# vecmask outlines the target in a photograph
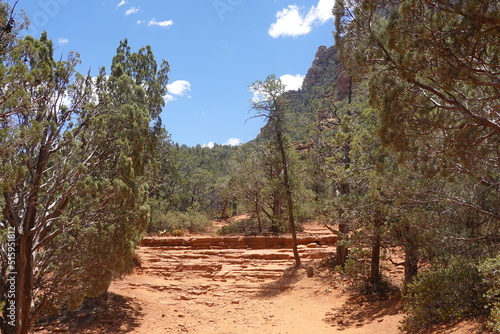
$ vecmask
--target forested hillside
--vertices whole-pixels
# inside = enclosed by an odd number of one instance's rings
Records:
[[[356,292],[383,298],[389,290],[400,289],[407,315],[400,329],[414,334],[432,325],[480,315],[488,317],[488,328],[500,332],[500,4],[494,0],[453,1],[437,0],[406,0],[396,3],[361,0],[338,0],[335,9],[335,46],[320,46],[300,90],[290,92],[273,73],[248,85],[258,96],[249,103],[254,116],[267,120],[256,139],[239,146],[189,147],[172,142],[160,120],[170,67],[167,61],[157,61],[149,45],[134,52],[125,40],[120,42],[108,69],[102,68],[97,77],[77,73],[78,56],[75,52],[60,60],[53,59],[54,47],[47,33],[38,38],[18,34],[29,22],[4,2],[0,2],[0,75],[3,83],[0,98],[0,192],[1,218],[0,325],[3,333],[26,334],[36,319],[73,309],[87,297],[96,297],[107,290],[112,280],[132,270],[134,249],[143,235],[177,235],[212,232],[212,219],[225,220],[239,213],[249,217],[225,226],[218,233],[253,235],[291,233],[293,239],[303,223],[313,221],[326,225],[339,236],[332,266],[351,278]],[[388,279],[383,263],[389,250],[401,252],[404,262],[404,285],[395,287]],[[300,267],[301,260],[294,244],[295,267]],[[9,322],[12,302],[15,308],[14,325]],[[16,285],[9,285],[15,272]]]

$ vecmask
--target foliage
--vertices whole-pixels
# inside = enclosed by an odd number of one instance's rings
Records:
[[[191,208],[195,207],[212,218],[224,216],[224,210],[232,203],[232,197],[226,179],[229,175],[229,162],[239,148],[223,145],[216,145],[211,148],[198,145],[194,147],[180,146],[173,143],[167,137],[160,145],[158,152],[159,169],[154,187],[151,191],[150,202],[162,204],[151,204],[156,209],[164,213],[170,211],[186,212]]]
[[[482,276],[470,258],[456,256],[447,259],[443,259],[437,262],[428,269],[420,273],[411,283],[407,284],[404,293],[405,309],[408,314],[402,324],[402,330],[413,333],[437,323],[448,322],[483,312],[486,301],[484,294],[487,288],[483,282]]]
[[[387,277],[383,275],[375,282],[370,279],[371,271],[371,265],[372,251],[368,248],[363,249],[356,247],[351,247],[349,250],[349,255],[344,266],[344,267],[335,266],[336,270],[349,280],[349,288],[351,292],[358,294],[370,300],[383,300],[388,298],[392,295],[400,295],[400,287],[395,285]],[[329,265],[335,265],[335,259],[331,259],[334,262]]]
[[[367,84],[370,106],[376,111],[375,134],[386,152],[364,166],[373,168],[367,187],[351,198],[349,214],[372,204],[382,221],[382,243],[401,246],[405,253],[405,274],[407,286],[407,304],[410,315],[404,325],[411,330],[436,322],[455,319],[478,311],[483,304],[481,276],[472,265],[482,258],[498,254],[499,198],[500,126],[498,122],[498,105],[500,97],[500,87],[498,83],[500,27],[500,8],[497,1],[481,0],[454,2],[435,0],[405,0],[395,3],[373,0],[338,0],[334,10],[336,21],[336,42],[342,62],[348,69],[357,88]],[[412,282],[421,262],[429,264],[430,268]],[[364,125],[356,131],[370,128]],[[443,281],[447,281],[449,288],[445,288]],[[438,291],[430,296],[429,291]]]
[[[271,223],[269,219],[265,218],[262,221],[260,227],[256,219],[252,218],[249,219],[239,220],[232,222],[227,225],[220,228],[217,234],[224,235],[234,234],[243,235],[256,235],[260,234],[265,231],[271,231]]]
[[[149,209],[147,205],[148,183],[155,163],[153,154],[162,131],[158,119],[159,113],[164,104],[162,97],[166,91],[168,63],[157,64],[149,47],[142,48],[136,53],[131,53],[126,41],[121,42],[108,76],[103,68],[97,77],[76,73],[75,68],[79,62],[78,54],[70,53],[67,59],[56,61],[53,57],[53,44],[44,32],[39,39],[29,36],[11,39],[1,54],[2,94],[0,109],[0,164],[1,168],[0,187],[2,209],[1,228],[14,228],[16,243],[15,268],[8,270],[6,264],[7,252],[2,246],[1,261],[0,303],[12,298],[4,292],[9,271],[16,273],[16,333],[27,333],[34,320],[44,311],[53,310],[72,309],[87,296],[95,296],[106,291],[112,279],[126,273],[132,268],[134,248],[146,226]],[[15,328],[6,323],[5,315],[0,321],[3,333],[11,333]],[[12,31],[18,32],[21,26],[14,23]]]
[[[458,2],[455,6],[448,2],[434,1],[406,0],[397,5],[368,0],[337,1],[336,41],[339,46],[342,60],[351,70],[357,80],[369,79],[370,104],[379,111],[381,124],[380,133],[382,143],[401,154],[402,158],[417,166],[427,180],[436,176],[451,183],[458,178],[469,184],[461,188],[450,186],[432,190],[429,195],[458,209],[463,208],[477,213],[485,226],[492,218],[495,222],[483,233],[495,235],[500,217],[498,213],[499,176],[498,172],[500,133],[497,108],[500,97],[500,86],[496,79],[499,67],[500,11],[496,0]],[[482,195],[470,197],[462,190],[471,188]]]
[[[490,314],[488,325],[491,330],[498,332],[500,332],[500,255],[498,255],[494,258],[490,258],[480,262],[478,265],[478,269],[483,277],[483,284],[489,289],[485,292],[484,297],[486,300],[486,306],[489,310]]]
[[[173,234],[177,234],[174,232],[183,230],[192,233],[201,233],[208,232],[212,225],[210,219],[203,213],[198,210],[189,209],[187,212],[171,211],[159,214],[148,226],[147,231],[150,234],[155,234],[159,233],[164,234],[168,233]]]
[[[258,96],[252,103],[252,108],[256,113],[256,117],[264,117],[268,120],[265,138],[267,139],[270,150],[271,166],[270,170],[278,184],[282,189],[276,188],[274,193],[275,197],[273,212],[273,217],[269,216],[270,219],[275,219],[281,215],[281,207],[280,198],[282,198],[286,208],[286,213],[290,231],[292,235],[292,246],[296,268],[301,267],[301,260],[297,249],[296,230],[294,215],[294,185],[291,169],[294,164],[294,160],[292,156],[286,120],[287,108],[287,100],[283,95],[285,91],[285,85],[274,75],[269,75],[265,81],[256,81],[251,86],[251,90],[255,92]]]

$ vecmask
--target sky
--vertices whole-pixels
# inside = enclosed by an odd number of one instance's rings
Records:
[[[81,72],[96,75],[101,67],[109,68],[120,41],[127,38],[133,52],[147,45],[151,46],[158,64],[164,58],[170,65],[168,93],[164,98],[166,103],[161,116],[164,125],[174,142],[191,146],[200,145],[209,147],[215,144],[237,145],[254,139],[263,125],[263,120],[252,118],[250,85],[257,80],[264,80],[270,73],[280,77],[289,89],[299,89],[319,46],[333,46],[333,17],[331,13],[335,0],[102,0],[19,0],[16,8],[24,10],[31,22],[29,30],[25,33],[38,37],[45,30],[54,42],[56,58],[64,58],[72,51],[79,52],[82,62],[77,69]],[[11,5],[16,1],[10,0]]]

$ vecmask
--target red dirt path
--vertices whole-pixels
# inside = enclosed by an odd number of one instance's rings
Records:
[[[333,246],[310,244],[299,247],[305,265],[314,267],[314,277],[307,277],[305,268],[295,271],[288,269],[294,263],[291,249],[226,249],[219,247],[215,249],[192,249],[188,247],[139,247],[138,252],[143,264],[132,274],[112,284],[108,297],[53,323],[36,327],[35,333],[122,333],[145,334],[182,333],[211,334],[325,334],[329,333],[364,334],[398,333],[398,325],[404,316],[400,301],[396,298],[375,302],[362,301],[351,298],[347,290],[347,281],[320,266],[321,259],[334,250]],[[452,334],[481,333],[479,324],[466,322],[452,327],[436,329],[428,333]],[[317,225],[308,225],[304,235],[325,235],[330,232]],[[395,281],[401,278],[402,268],[395,266],[391,272]]]

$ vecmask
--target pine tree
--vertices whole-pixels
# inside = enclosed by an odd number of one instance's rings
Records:
[[[252,107],[256,112],[258,117],[265,117],[268,121],[267,125],[269,132],[270,140],[275,150],[277,159],[280,164],[279,173],[282,174],[282,179],[285,197],[289,227],[292,235],[292,244],[295,262],[294,268],[300,268],[301,262],[297,247],[297,242],[296,229],[294,215],[294,200],[292,192],[292,183],[290,169],[289,143],[287,137],[285,119],[286,107],[286,101],[283,97],[285,88],[282,82],[273,75],[269,75],[265,81],[256,81],[251,87],[253,91],[258,93],[260,97],[254,101]]]

